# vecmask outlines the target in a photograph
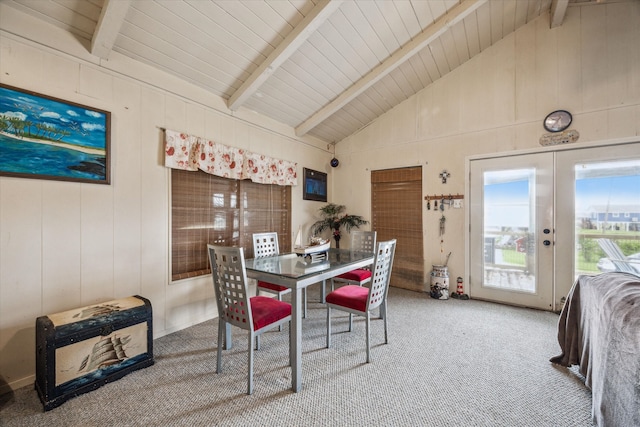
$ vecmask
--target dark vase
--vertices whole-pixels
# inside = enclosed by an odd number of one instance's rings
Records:
[[[337,223],[334,227],[334,231],[333,233],[334,239],[336,243],[336,248],[338,249],[340,248],[339,244],[341,236],[340,233],[340,225],[338,224]]]

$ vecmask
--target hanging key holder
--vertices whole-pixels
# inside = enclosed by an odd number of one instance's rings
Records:
[[[464,195],[458,194],[453,195],[451,194],[447,195],[443,194],[434,194],[432,195],[428,195],[423,198],[427,201],[427,210],[431,210],[432,206],[430,201],[433,201],[433,208],[434,212],[444,211],[445,207],[444,205],[447,204],[451,209],[454,200],[460,200],[464,199]]]

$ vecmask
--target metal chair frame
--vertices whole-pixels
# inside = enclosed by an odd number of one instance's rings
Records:
[[[368,364],[371,360],[370,343],[370,312],[380,306],[380,311],[384,324],[384,343],[388,344],[387,297],[396,244],[396,239],[378,243],[374,264],[371,285],[368,289],[365,310],[359,310],[336,303],[338,299],[343,301],[350,297],[345,297],[345,291],[356,290],[363,287],[356,285],[346,285],[334,291],[327,295],[327,337],[326,346],[330,349],[331,341],[331,311],[334,309],[347,312],[350,316],[349,323],[349,332],[352,328],[351,315],[357,315],[365,317],[366,323],[366,361]],[[341,298],[333,298],[340,294]],[[359,298],[354,297],[351,301]],[[357,292],[362,294],[362,290]]]
[[[376,249],[376,245],[377,231],[363,231],[357,230],[351,232],[351,238],[350,249],[354,251],[358,251],[374,253]],[[340,277],[345,275],[341,275],[331,279],[331,290],[335,290],[335,282],[340,283],[357,285],[361,286],[371,281],[371,277],[366,278],[362,281],[352,280],[342,277]],[[368,270],[370,268],[363,268]]]
[[[279,251],[278,236],[277,232],[264,232],[262,233],[254,233],[252,237],[254,253],[254,258],[261,258],[269,256],[278,255]],[[279,301],[283,301],[282,296],[291,292],[291,289],[277,290],[262,286],[262,284],[267,282],[257,281],[256,290],[256,295],[259,295],[260,291],[271,293],[276,295]],[[303,291],[303,300],[304,304],[303,309],[303,317],[306,318],[307,314],[307,297],[306,288]],[[279,287],[279,285],[274,285]]]
[[[225,340],[225,330],[229,324],[248,331],[248,375],[247,394],[252,394],[253,386],[254,341],[259,350],[260,334],[286,323],[291,323],[291,305],[280,301],[276,302],[266,301],[272,304],[276,304],[278,309],[283,309],[282,305],[289,305],[289,315],[283,317],[256,329],[252,309],[252,304],[262,303],[270,298],[260,296],[250,297],[246,273],[244,254],[242,248],[208,245],[208,251],[219,317],[218,322],[218,339],[216,372],[220,373],[222,369],[222,350],[227,347]],[[289,350],[289,366],[291,363],[291,355]]]

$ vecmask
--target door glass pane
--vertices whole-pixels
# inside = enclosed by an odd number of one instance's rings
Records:
[[[535,217],[535,168],[484,172],[483,196],[484,216],[483,226],[484,248],[484,286],[532,293],[535,292]]]
[[[580,274],[594,274],[611,271],[624,271],[640,274],[640,160],[626,160],[605,162],[576,164],[575,169],[575,218],[576,230],[574,279]]]

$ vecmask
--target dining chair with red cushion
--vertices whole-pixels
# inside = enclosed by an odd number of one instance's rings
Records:
[[[277,232],[265,232],[263,233],[255,233],[252,235],[254,254],[254,258],[261,258],[269,256],[279,255],[279,251],[278,236]],[[291,292],[291,289],[283,286],[259,280],[257,280],[256,295],[259,295],[261,290],[276,295],[279,301],[283,301],[283,295]],[[306,289],[303,289],[303,317],[306,318],[307,310],[307,298]]]
[[[388,325],[386,308],[387,296],[396,244],[396,239],[378,243],[375,256],[370,286],[348,285],[342,286],[331,292],[326,296],[327,316],[327,349],[331,344],[331,311],[334,309],[350,313],[349,326],[349,332],[352,328],[351,315],[364,316],[366,321],[366,362],[370,363],[370,312],[380,306],[380,314],[384,324],[384,342],[388,344]]]
[[[289,303],[280,301],[274,298],[263,296],[250,297],[246,273],[244,254],[242,248],[208,245],[208,251],[219,318],[218,327],[217,363],[216,372],[220,374],[222,367],[222,350],[226,347],[224,342],[227,323],[248,331],[248,379],[247,394],[253,394],[253,375],[254,341],[259,349],[259,338],[262,333],[291,321],[292,307]],[[289,354],[289,365],[291,360]]]
[[[351,237],[350,250],[355,251],[359,251],[373,253],[376,247],[376,231],[361,231],[357,230],[350,233]],[[371,272],[370,268],[361,268],[359,269],[355,269],[337,276],[331,279],[331,289],[335,290],[335,283],[349,284],[361,286],[367,283],[371,280]]]

